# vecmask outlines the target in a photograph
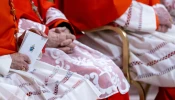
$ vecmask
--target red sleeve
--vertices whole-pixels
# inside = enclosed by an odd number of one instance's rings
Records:
[[[160,4],[160,0],[148,0],[150,1],[149,4],[151,6],[158,4]]]
[[[157,14],[156,16],[156,27],[157,25],[156,31],[158,29],[159,25],[159,20]]]
[[[50,7],[54,7],[56,5],[54,3],[48,0],[37,0],[38,1],[39,11],[41,15],[41,16],[45,21],[46,19],[46,15],[47,11]],[[35,1],[36,1],[36,0],[35,0]]]
[[[160,4],[160,0],[137,0],[137,1],[145,4],[151,6],[158,4]]]
[[[67,20],[63,19],[58,19],[54,20],[47,25],[49,28],[63,27],[67,27],[70,31],[72,34],[76,35],[73,25]]]

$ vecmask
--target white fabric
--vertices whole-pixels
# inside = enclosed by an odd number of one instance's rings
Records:
[[[167,33],[155,32],[157,31],[153,32],[150,33],[151,27],[150,30],[144,30],[147,32],[127,32],[128,40],[129,40],[130,56],[129,65],[130,63],[131,69],[137,74],[133,78],[138,81],[143,81],[143,82],[162,87],[175,87],[175,38],[174,29],[175,31],[175,27],[173,24],[172,29],[170,29]],[[118,66],[122,67],[122,43],[120,38],[118,34],[110,31],[104,31],[100,32],[92,33],[88,33],[83,37],[78,40],[80,41],[86,45],[87,45],[94,49],[98,50],[113,59]],[[151,21],[149,25],[148,23],[146,27],[145,25],[145,29],[147,29],[147,26],[152,26],[152,25]],[[138,23],[138,20],[133,20],[132,23]],[[149,14],[145,15],[144,14],[143,21],[145,17],[149,17]],[[133,26],[131,27],[136,27],[137,25]],[[133,16],[134,17],[138,15]]]
[[[53,48],[47,48],[45,53],[42,58],[41,61],[46,62],[53,65],[57,67],[60,67],[77,73],[85,77],[90,80],[103,95],[100,96],[100,98],[108,97],[108,96],[119,92],[122,94],[124,94],[128,92],[129,90],[129,85],[127,81],[124,77],[120,69],[108,58],[99,52],[92,49],[76,41],[73,42],[77,45],[74,49],[74,51],[73,53],[68,55],[61,51]]]
[[[18,37],[22,35],[25,30],[28,30],[32,28],[39,30],[43,32],[47,31],[46,30],[46,26],[41,24],[39,26],[38,23],[27,19],[21,18],[19,21],[18,26],[19,30]]]
[[[124,27],[129,30],[134,31],[150,32],[154,32],[156,29],[157,28],[156,23],[156,16],[153,8],[147,5],[134,1],[133,0],[131,5],[127,10],[121,17],[114,21],[118,24],[123,27]]]
[[[9,55],[3,55],[5,56],[0,56],[0,74],[3,75],[7,75],[10,69],[10,68],[12,61],[11,56]]]
[[[67,20],[64,14],[59,10],[52,7],[50,8],[49,8],[46,14],[46,20],[47,18],[46,23],[46,25],[50,23],[55,20],[62,19]]]
[[[121,92],[119,93],[124,94],[128,92],[130,87],[128,83],[121,70],[107,57],[97,51],[90,48],[82,44],[77,41],[75,41],[76,46],[73,53],[69,55],[58,49],[54,48],[46,48],[46,53],[42,55],[41,61],[46,62],[50,64],[55,66],[55,68],[59,68],[61,67],[72,72],[75,72],[80,75],[87,78],[93,86],[92,90],[93,89],[98,89],[97,93],[98,95],[98,91],[101,95],[98,97],[101,99],[106,98],[112,95]],[[22,31],[26,30],[30,28],[36,28],[42,31],[44,25],[28,20],[24,19],[20,19],[19,28],[20,29],[22,29]],[[49,15],[52,16],[54,20],[55,19],[59,20],[60,19],[55,16]],[[90,98],[92,94],[92,96],[92,98],[94,94],[93,91],[91,95],[90,93],[89,96],[89,100],[91,100]],[[59,11],[57,10],[53,11],[55,12]],[[86,88],[86,86],[83,87]],[[94,91],[95,93],[97,92],[95,91]]]
[[[10,99],[17,100],[54,100],[52,99],[59,100],[82,100],[79,98],[84,98],[84,100],[95,100],[99,97],[100,93],[89,81],[78,74],[67,71],[61,68],[57,68],[53,66],[42,62],[38,61],[34,64],[35,68],[35,69],[29,73],[30,72],[26,72],[17,70],[12,70],[11,68],[11,72],[8,75],[4,77],[0,77],[0,87],[1,91],[0,93],[1,97],[5,100],[12,100]],[[87,93],[85,94],[79,95],[80,90],[83,93]],[[4,86],[8,86],[5,89]]]
[[[134,78],[135,80],[142,81],[146,83],[163,87],[174,87],[175,85],[174,77],[175,77],[174,71],[175,67],[175,61],[174,63],[175,58],[174,54],[175,49],[175,45],[174,43],[175,37],[173,37],[167,33],[168,34],[157,32],[151,34],[147,33],[128,33],[128,35],[130,46],[130,62],[129,62],[132,69],[136,74]],[[100,32],[92,33],[88,33],[83,37],[78,40],[80,41],[86,45],[90,46],[90,47],[99,51],[105,54],[115,61],[115,62],[118,66],[122,67],[122,43],[120,38],[116,33],[109,31],[104,31]],[[88,41],[93,41],[91,42]]]

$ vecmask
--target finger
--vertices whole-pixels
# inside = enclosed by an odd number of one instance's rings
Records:
[[[166,26],[169,28],[172,28],[172,23],[169,21]]]
[[[36,29],[37,34],[38,34],[45,38],[49,38],[48,37],[44,32],[37,30]]]
[[[61,43],[61,46],[67,46],[71,44],[72,43],[72,39],[67,39]]]
[[[50,31],[55,32],[56,28],[53,28],[48,31]]]
[[[28,71],[29,67],[27,62],[26,64],[25,60],[22,64],[22,68],[20,70]]]
[[[61,33],[61,32],[59,28],[56,28],[55,31],[57,33]]]
[[[70,50],[65,53],[69,54],[73,53],[73,50]]]
[[[63,32],[68,33],[66,34],[71,34],[70,30],[66,27],[63,28],[65,28]]]
[[[22,56],[24,60],[27,64],[30,64],[31,62],[30,58],[26,55],[22,55]]]
[[[161,32],[161,25],[159,26],[157,31]]]
[[[28,30],[32,32],[33,32],[40,35],[40,32],[36,29],[32,28]]]
[[[40,31],[39,31],[42,37],[43,35],[44,38],[48,38],[48,37],[44,32]]]
[[[60,32],[64,32],[68,29],[65,27],[58,27],[57,30],[58,28]]]
[[[163,26],[162,28],[162,32],[164,32],[164,33],[168,31],[168,27],[167,26]]]
[[[72,43],[67,46],[71,48],[71,49],[75,48],[76,44]]]
[[[43,32],[36,29],[30,29],[29,31],[33,32],[46,38],[47,38],[47,35]]]
[[[70,49],[71,51],[70,47],[59,47],[61,48],[57,48],[59,49],[65,52],[65,53],[69,53]]]
[[[75,36],[71,34],[67,34],[66,37],[66,39],[70,39],[75,40],[77,38]]]

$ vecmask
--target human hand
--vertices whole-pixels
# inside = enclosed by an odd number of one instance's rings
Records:
[[[55,32],[58,33],[60,33],[71,34],[70,30],[66,27],[57,27],[56,29],[55,27]]]
[[[159,25],[159,26],[157,30],[157,31],[165,33],[168,31],[168,27],[163,25]]]
[[[67,53],[72,53],[75,46],[77,46],[72,42],[76,39],[75,36],[71,34],[70,30],[66,27],[57,27],[56,29],[55,27],[55,32],[59,34],[67,34],[70,38],[62,42],[61,48],[60,46],[59,49]]]
[[[59,49],[65,52],[66,53],[72,53],[73,51],[74,46],[75,48],[75,44],[72,42],[75,40],[75,36],[70,33],[69,29],[68,29],[65,27],[57,27],[59,28],[55,28],[51,29],[49,33],[51,32],[58,36],[59,37],[61,38],[54,39],[58,41],[59,39],[60,41],[56,43],[59,43],[57,47]],[[52,37],[53,38],[56,36]]]
[[[154,9],[158,17],[160,25],[162,26],[166,26],[167,28],[171,28],[172,26],[172,19],[169,13],[165,8],[161,7],[155,7]]]
[[[55,31],[55,29],[51,29],[50,31],[49,29],[48,40],[46,44],[47,47],[57,48],[58,47],[61,45],[62,41],[65,41],[67,37],[66,34],[57,34]]]
[[[73,52],[75,46],[76,46],[73,42],[72,40],[68,39],[66,40],[61,44],[64,46],[59,46],[58,49],[63,50],[61,51],[65,51],[64,52],[69,54]]]
[[[9,67],[13,69],[27,71],[28,69],[28,64],[32,63],[31,62],[28,56],[23,54],[17,53],[13,53],[15,54],[10,54],[10,55],[12,59],[11,67]]]

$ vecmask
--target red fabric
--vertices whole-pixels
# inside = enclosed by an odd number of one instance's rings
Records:
[[[1,0],[0,7],[0,27],[1,25],[0,32],[0,56],[13,53],[16,52],[16,40],[14,36],[15,31],[16,27],[15,29],[15,24],[13,20],[13,16],[10,13],[11,8],[10,8],[9,4],[9,0]]]
[[[160,0],[138,0],[136,1],[141,2],[148,5],[152,6],[156,4],[160,4]]]
[[[41,21],[36,13],[32,10],[32,6],[30,0],[22,0],[19,2],[18,0],[14,0],[14,4],[16,9],[17,15],[16,13],[18,21],[21,18],[25,18],[39,23],[44,24],[46,20],[46,15],[47,11],[50,7],[54,7],[54,3],[47,0],[33,0],[36,7],[37,5],[38,9],[38,10],[41,16],[44,21],[44,22]],[[47,26],[51,28],[55,27],[64,22],[69,24],[70,23],[66,20],[62,19],[57,19],[53,21],[47,25]],[[72,26],[70,30],[73,30],[73,28]],[[49,26],[54,26],[52,27]],[[71,24],[70,25],[71,27]]]
[[[54,3],[52,2],[47,1],[49,0],[33,0],[35,5],[36,6],[38,7],[38,11],[39,11],[41,18],[45,21],[42,21],[40,20],[38,15],[33,11],[31,2],[29,1],[31,0],[21,0],[19,3],[19,0],[14,0],[14,5],[16,10],[16,14],[18,21],[21,18],[25,18],[39,23],[44,24],[46,19],[46,15],[47,11],[50,7],[54,7]],[[52,23],[50,23],[50,25],[53,24],[53,25],[57,25],[63,22],[67,22],[66,21],[62,19],[58,19]],[[45,28],[47,28],[45,32],[47,35],[48,33],[48,29],[49,31],[48,27]],[[42,51],[44,52],[44,50],[45,46]]]
[[[161,87],[160,86],[159,91],[157,95],[155,100],[175,100],[175,87],[169,88]]]
[[[42,23],[37,15],[32,9],[31,3],[30,0],[20,0],[20,3],[19,0],[12,0],[14,1],[14,5],[17,13],[16,14],[18,19],[23,18],[29,19],[35,21],[35,22],[39,22]],[[55,5],[53,3],[46,0],[33,0],[35,4],[38,8],[40,14],[43,19],[45,20],[47,10],[51,7]]]
[[[93,28],[97,28],[98,27],[103,26],[113,21],[121,16],[128,8],[131,4],[132,0],[99,0],[101,1],[97,0],[54,0],[58,8],[65,14],[69,21],[73,24],[78,28],[81,30],[88,30]]]
[[[73,26],[72,25],[68,20],[62,19],[56,19],[54,20],[48,24],[46,25],[51,28],[55,28],[59,26],[59,25],[63,23],[68,23],[66,24],[71,26],[69,27],[68,28],[65,24],[65,28],[66,26],[70,31],[72,34],[76,35],[76,33]]]
[[[110,97],[106,99],[102,99],[105,100],[129,100],[129,94],[128,93],[124,94],[119,93],[115,94]]]

